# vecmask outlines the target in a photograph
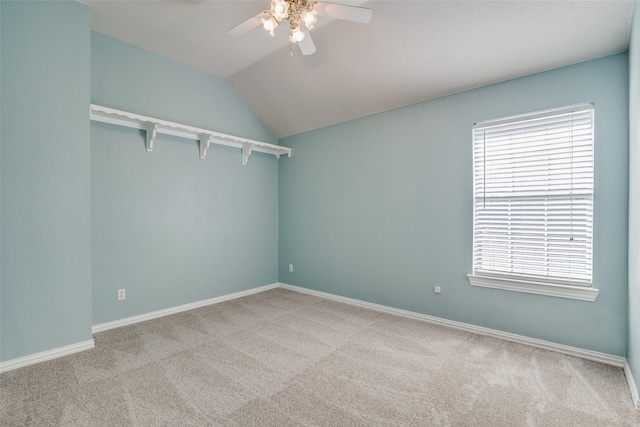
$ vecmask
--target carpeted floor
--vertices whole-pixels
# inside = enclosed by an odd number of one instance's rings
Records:
[[[640,426],[640,412],[634,409],[622,369],[496,339],[436,326],[282,289],[270,291],[94,335],[96,349],[0,375],[0,425],[117,426],[210,426],[277,426],[308,425],[341,426]]]

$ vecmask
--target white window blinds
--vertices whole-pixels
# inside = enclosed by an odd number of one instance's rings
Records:
[[[475,275],[504,276],[517,279],[576,285],[590,286],[592,275],[592,249],[594,108],[592,103],[571,107],[475,124],[473,128],[474,163],[474,245],[473,266]]]

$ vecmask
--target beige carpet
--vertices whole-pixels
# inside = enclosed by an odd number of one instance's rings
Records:
[[[385,314],[282,289],[274,290],[139,324],[97,334],[93,350],[0,375],[0,425],[111,426],[209,426],[281,426],[306,425],[345,426],[640,426],[640,413],[634,409],[622,369],[612,367],[525,346]]]

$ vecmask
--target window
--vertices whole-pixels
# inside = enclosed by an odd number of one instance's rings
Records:
[[[474,213],[473,274],[468,276],[472,285],[490,287],[594,301],[598,291],[592,288],[592,235],[594,167],[593,158],[594,128],[594,109],[592,103],[473,124],[474,175]]]

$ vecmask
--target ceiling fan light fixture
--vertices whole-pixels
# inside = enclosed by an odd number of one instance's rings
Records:
[[[292,45],[297,42],[302,55],[311,55],[317,51],[310,32],[317,25],[318,16],[323,16],[361,23],[368,23],[372,15],[371,9],[362,7],[343,4],[333,2],[325,3],[321,0],[270,0],[270,9],[264,11],[227,31],[228,35],[239,36],[257,27],[262,23],[265,30],[273,37],[275,29],[286,19],[289,25],[290,56],[293,57]]]
[[[304,23],[308,30],[312,30],[314,28],[315,24],[317,21],[317,12],[312,9],[308,9],[303,11],[301,15],[301,19]]]
[[[301,31],[298,25],[291,24],[291,33],[289,37],[290,42],[293,43],[299,42],[303,40],[305,38],[305,34]]]
[[[275,18],[279,23],[283,19],[288,18],[289,14],[290,5],[289,1],[285,0],[271,0],[271,7],[270,12],[273,18]]]
[[[262,18],[261,19],[263,26],[264,29],[272,36],[274,36],[274,32],[275,28],[277,28],[279,24],[277,20],[272,16],[271,15],[268,19]]]

